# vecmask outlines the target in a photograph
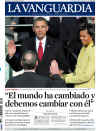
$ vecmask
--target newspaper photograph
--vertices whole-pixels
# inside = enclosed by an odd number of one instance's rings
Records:
[[[95,0],[80,0],[56,1],[50,0],[46,1],[38,0],[7,0],[4,2],[5,6],[5,48],[5,64],[4,62],[5,70],[5,80],[3,80],[4,85],[5,89],[5,97],[3,102],[4,108],[3,126],[1,123],[1,129],[5,131],[20,131],[24,130],[29,131],[38,131],[42,130],[49,131],[91,131],[95,131],[95,114],[94,110],[95,106]]]

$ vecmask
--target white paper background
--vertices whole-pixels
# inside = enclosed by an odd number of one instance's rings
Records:
[[[99,88],[100,82],[100,42],[99,44],[100,40],[100,1],[98,0],[96,0],[96,105],[95,109],[96,115],[95,114],[96,120],[96,131],[99,131],[100,127],[100,86]],[[4,80],[5,76],[4,77],[5,73],[4,68],[5,64],[5,35],[4,30],[5,32],[4,24],[5,26],[4,22],[5,18],[5,12],[4,14],[5,9],[4,5],[5,1],[4,0],[0,0],[0,69],[1,67],[0,76],[0,97],[5,97],[4,92],[5,78]],[[64,131],[63,129],[62,131]]]

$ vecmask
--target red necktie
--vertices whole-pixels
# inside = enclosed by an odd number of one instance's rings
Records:
[[[43,55],[43,51],[42,42],[40,41],[38,49],[38,57],[41,62]]]

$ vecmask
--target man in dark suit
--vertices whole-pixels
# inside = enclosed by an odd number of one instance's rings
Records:
[[[18,76],[14,77],[7,81],[6,86],[6,88],[28,88],[43,87],[65,87],[65,84],[63,80],[62,81],[58,75],[53,75],[51,80],[49,77],[48,77],[37,74],[35,71],[38,65],[38,61],[36,53],[32,51],[28,50],[29,51],[24,52],[21,59],[21,64],[24,70],[24,73]],[[52,64],[51,62],[51,65],[52,66],[55,66],[53,65]]]
[[[22,48],[22,52],[24,52],[26,50],[33,50],[37,53],[38,57],[38,66],[36,72],[43,75],[47,75],[47,77],[50,73],[49,70],[50,64],[53,59],[57,60],[59,64],[59,67],[66,72],[68,72],[68,67],[65,58],[63,49],[62,45],[63,46],[60,42],[46,35],[46,34],[48,30],[48,23],[44,18],[40,17],[39,17],[34,20],[33,29],[34,33],[35,31],[36,37],[28,40],[24,41],[24,44]],[[22,69],[20,62],[21,54],[20,56],[16,50],[16,44],[15,46],[14,41],[10,41],[10,43],[8,45],[8,53],[7,60],[8,62],[15,71],[18,71]]]
[[[50,26],[48,34],[55,38],[56,38],[62,41],[62,42],[64,46],[64,50],[66,58],[66,62],[67,62],[71,70],[74,71],[74,70],[77,60],[78,55],[82,46],[82,44],[80,40],[79,35],[80,24],[83,23],[87,23],[87,18],[85,17],[51,17],[49,22],[49,26]]]

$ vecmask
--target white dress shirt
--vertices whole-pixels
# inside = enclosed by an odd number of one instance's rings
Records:
[[[42,43],[43,53],[44,53],[46,42],[46,35],[41,41]],[[38,50],[40,41],[36,36],[36,50],[38,53]]]

